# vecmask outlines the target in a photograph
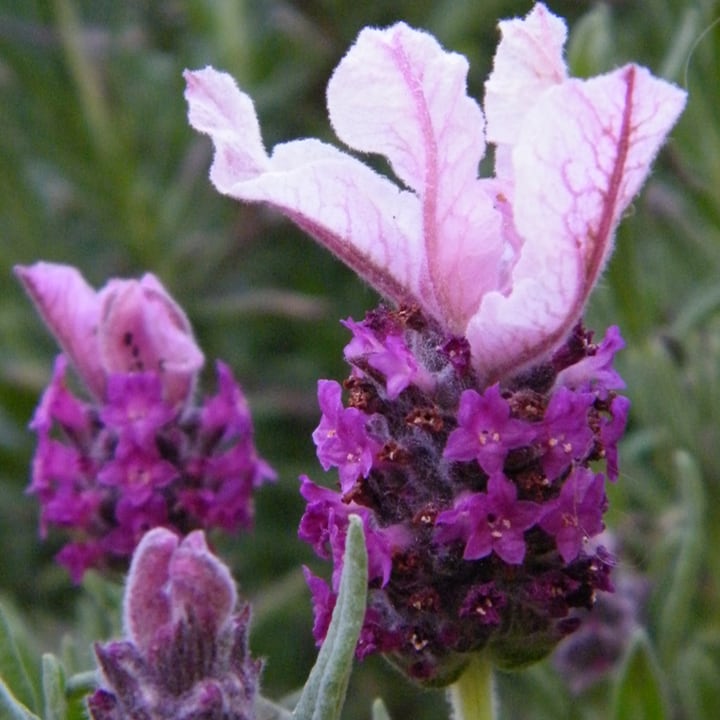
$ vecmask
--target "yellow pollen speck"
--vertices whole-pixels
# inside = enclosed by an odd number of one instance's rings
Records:
[[[420,651],[425,648],[428,644],[428,640],[422,640],[414,633],[411,638],[411,642],[416,651]]]

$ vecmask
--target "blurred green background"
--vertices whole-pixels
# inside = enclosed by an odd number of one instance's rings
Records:
[[[222,358],[232,366],[251,400],[260,452],[279,470],[279,482],[258,493],[255,533],[214,539],[255,608],[252,650],[265,658],[264,693],[277,699],[302,684],[314,659],[309,597],[298,567],[317,564],[295,535],[301,513],[297,477],[302,471],[322,480],[310,435],[318,421],[315,380],[345,376],[341,350],[348,337],[338,318],[362,316],[378,299],[331,256],[275,214],[218,196],[207,179],[212,146],[188,128],[181,70],[210,64],[229,71],[256,101],[267,146],[303,135],[333,140],[325,113],[324,90],[329,74],[364,25],[386,25],[400,19],[433,32],[445,46],[470,58],[470,93],[480,99],[497,40],[496,20],[528,12],[533,3],[507,0],[372,0],[358,4],[333,0],[156,0],[0,0],[0,529],[0,599],[17,617],[14,628],[34,667],[41,651],[63,652],[71,665],[89,669],[88,641],[117,631],[117,616],[106,611],[108,588],[93,580],[76,589],[52,559],[59,539],[38,543],[36,502],[24,495],[34,440],[26,428],[57,351],[11,274],[12,265],[42,259],[75,264],[95,286],[109,277],[155,272],[187,311],[208,359]],[[667,718],[714,718],[720,703],[720,490],[720,30],[720,1],[660,0],[597,2],[548,0],[549,9],[569,19],[569,61],[574,75],[597,74],[634,59],[689,90],[689,105],[619,232],[615,255],[592,300],[587,323],[600,331],[617,322],[629,344],[618,361],[633,403],[630,428],[621,450],[621,479],[611,490],[610,524],[622,542],[621,564],[644,573],[651,584],[645,619],[652,662],[633,675],[636,689],[660,687]],[[528,672],[500,679],[505,718],[605,718],[616,686],[611,678],[575,699],[549,661]],[[344,718],[368,718],[371,699],[382,694],[395,720],[446,717],[443,694],[408,686],[380,659],[370,659],[355,671]],[[76,652],[61,639],[73,625],[80,627]],[[210,364],[204,378],[208,392],[215,383]]]

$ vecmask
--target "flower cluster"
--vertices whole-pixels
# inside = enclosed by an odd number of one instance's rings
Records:
[[[249,656],[247,644],[249,609],[247,605],[239,606],[231,572],[209,551],[202,531],[195,531],[181,541],[170,531],[159,528],[148,532],[137,547],[127,581],[124,602],[125,639],[96,645],[95,650],[103,676],[101,687],[88,698],[89,715],[94,720],[123,720],[130,718],[153,720],[250,720],[255,717],[255,700],[261,664]]]
[[[479,391],[465,341],[444,333],[417,310],[379,308],[360,323],[347,322],[354,335],[345,352],[353,371],[344,384],[349,399],[344,407],[340,384],[324,380],[318,385],[322,419],[314,435],[319,460],[325,469],[338,468],[340,491],[321,488],[304,477],[301,492],[308,503],[299,536],[335,563],[332,587],[308,572],[315,608],[315,636],[322,641],[334,605],[349,514],[363,518],[368,547],[370,588],[367,614],[357,654],[385,653],[415,679],[436,683],[451,681],[467,660],[467,653],[486,650],[498,665],[514,667],[540,658],[578,624],[570,610],[592,606],[596,590],[609,590],[610,553],[588,542],[604,529],[605,481],[617,478],[617,442],[625,426],[629,402],[615,392],[623,383],[611,367],[614,354],[623,344],[617,328],[610,328],[599,345],[580,327],[549,360],[516,377]]]
[[[42,263],[17,271],[92,394],[91,400],[77,397],[66,384],[67,355],[57,357],[53,375],[30,424],[39,437],[29,489],[41,503],[41,534],[54,527],[70,532],[72,539],[57,556],[77,583],[88,568],[125,568],[135,546],[147,530],[160,525],[185,534],[200,527],[233,530],[250,525],[253,517],[252,490],[275,474],[255,451],[251,418],[247,403],[228,366],[217,363],[218,392],[200,404],[193,403],[192,391],[202,358],[191,337],[187,321],[156,280],[113,281],[96,295],[90,288],[83,298],[84,282],[74,269]]]

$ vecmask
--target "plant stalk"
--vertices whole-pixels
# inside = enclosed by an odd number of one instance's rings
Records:
[[[494,693],[493,672],[491,663],[481,654],[475,654],[466,669],[457,681],[448,688],[448,698],[452,708],[452,720],[495,720],[497,716]]]

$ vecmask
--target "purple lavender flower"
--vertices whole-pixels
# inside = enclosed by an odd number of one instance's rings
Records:
[[[41,507],[40,529],[43,536],[53,527],[69,533],[72,539],[56,557],[78,583],[87,569],[124,569],[141,536],[150,528],[163,525],[183,534],[199,528],[219,527],[231,531],[250,526],[253,518],[252,491],[275,474],[255,451],[251,417],[245,398],[227,366],[217,363],[218,393],[199,404],[193,402],[193,389],[203,356],[195,345],[187,319],[154,277],[147,276],[141,281],[111,281],[101,292],[95,294],[73,268],[40,263],[17,272],[53,332],[69,354],[57,358],[52,377],[30,424],[39,437],[29,491],[38,496]],[[69,356],[91,395],[83,400],[72,393],[65,382]],[[155,336],[146,327],[154,321]]]
[[[357,650],[358,658],[379,651],[415,679],[433,684],[450,682],[463,668],[468,653],[485,650],[502,666],[517,666],[540,658],[577,625],[573,609],[591,607],[596,590],[608,589],[611,557],[591,541],[604,529],[602,518],[605,509],[604,474],[590,469],[590,464],[616,459],[616,445],[627,416],[627,403],[602,383],[611,376],[605,367],[593,378],[595,364],[587,363],[574,376],[581,379],[576,390],[560,384],[563,369],[582,364],[598,350],[587,332],[579,327],[548,361],[480,392],[473,370],[457,359],[462,345],[416,311],[405,307],[395,312],[380,307],[354,326],[345,408],[340,385],[323,381],[318,388],[324,418],[316,435],[319,459],[329,469],[327,442],[338,442],[338,418],[349,412],[363,447],[372,447],[361,472],[354,471],[352,486],[341,479],[339,492],[303,479],[301,492],[307,503],[298,534],[323,558],[334,562],[331,584],[306,571],[315,610],[314,636],[323,640],[335,602],[349,514],[358,514],[364,523],[369,557],[369,605]],[[364,344],[375,354],[388,326],[403,327],[403,345],[416,349],[416,362],[433,380],[420,386],[412,381],[394,398],[381,370],[365,373],[367,359],[358,353],[357,335],[375,333],[375,342]],[[348,448],[341,444],[337,457],[344,458]]]
[[[522,564],[525,554],[524,532],[536,524],[541,513],[541,507],[535,503],[517,499],[517,487],[500,473],[495,473],[487,480],[487,492],[460,496],[451,510],[444,511],[437,516],[435,523],[440,528],[435,538],[439,544],[459,539],[466,543],[462,559],[473,560],[484,558],[493,552],[508,565]]]
[[[445,459],[464,461],[475,459],[483,470],[490,475],[502,470],[507,454],[510,450],[528,445],[534,438],[536,431],[534,427],[512,417],[509,404],[501,395],[499,384],[494,384],[481,395],[473,389],[465,390],[461,397],[457,416],[458,426],[450,435],[444,454]]]
[[[344,519],[352,506],[365,524],[371,568],[368,607],[357,653],[382,652],[412,677],[435,685],[451,682],[462,672],[470,653],[482,652],[499,666],[516,667],[540,658],[577,625],[572,609],[591,607],[596,590],[609,588],[610,557],[589,540],[602,529],[603,475],[590,466],[598,461],[609,479],[617,478],[617,445],[629,408],[615,393],[623,384],[611,364],[623,341],[614,327],[598,346],[580,322],[585,305],[612,251],[615,230],[685,102],[685,93],[632,63],[602,76],[582,80],[569,77],[563,55],[566,25],[539,2],[524,19],[505,20],[482,108],[466,93],[467,60],[443,49],[432,36],[399,23],[384,29],[366,28],[332,74],[326,97],[335,134],[353,151],[383,155],[395,177],[382,176],[350,154],[310,138],[282,144],[266,153],[253,104],[228,75],[210,68],[186,73],[190,123],[213,140],[216,150],[209,176],[219,191],[243,201],[265,203],[287,215],[379,291],[394,309],[372,311],[362,323],[345,322],[354,335],[344,354],[352,370],[344,384],[347,407],[321,392],[322,420],[315,438],[321,465],[340,469],[340,493],[302,484],[308,505],[299,535],[335,564],[330,591],[311,577],[319,642],[336,592]],[[494,144],[494,176],[477,177],[488,143]]]
[[[594,473],[587,467],[578,467],[566,479],[558,496],[546,504],[539,525],[546,532],[555,538],[557,548],[565,563],[569,563],[576,558],[581,551],[584,543],[588,538],[597,536],[604,528],[602,516],[607,507],[607,502],[604,489],[604,476],[600,473]]]
[[[101,688],[88,698],[88,709],[92,720],[125,720],[132,717],[141,720],[250,720],[255,717],[254,703],[261,665],[249,656],[247,644],[249,609],[248,605],[239,605],[233,580],[227,567],[209,551],[202,531],[192,532],[182,541],[169,530],[157,528],[147,533],[137,547],[127,580],[123,606],[126,639],[96,645],[95,650],[103,677]]]
[[[372,439],[367,433],[366,426],[368,420],[367,416],[356,408],[343,408],[341,396],[342,390],[339,384],[333,381],[321,380],[318,384],[318,398],[322,416],[320,423],[312,435],[316,445],[318,458],[325,470],[335,467],[339,470],[340,481],[343,491],[348,491],[358,478],[367,476],[373,462],[373,456],[380,449],[380,444]]]

